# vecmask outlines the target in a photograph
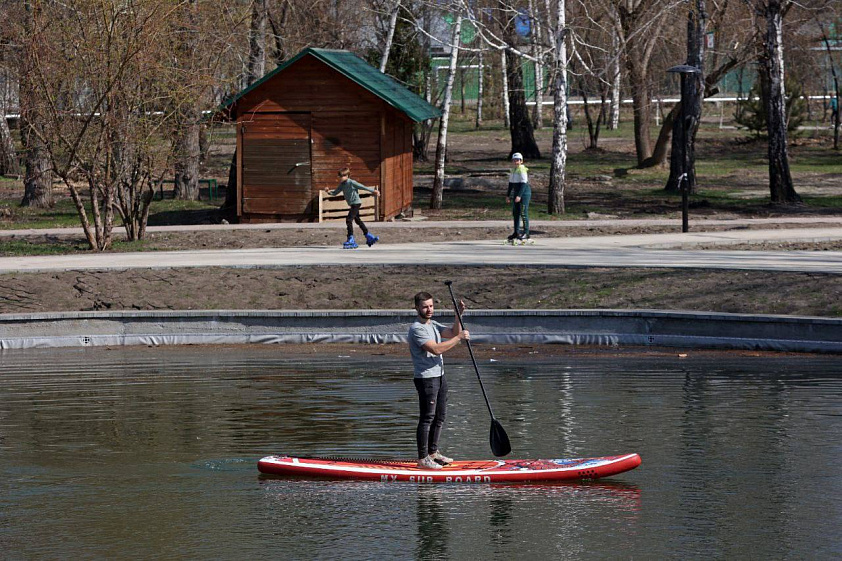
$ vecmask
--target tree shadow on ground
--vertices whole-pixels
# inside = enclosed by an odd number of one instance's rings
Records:
[[[149,216],[147,224],[149,226],[188,225],[213,224],[219,224],[224,216],[218,208],[213,209],[200,209],[169,211],[158,212]]]

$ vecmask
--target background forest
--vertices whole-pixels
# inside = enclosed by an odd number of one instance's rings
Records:
[[[111,248],[113,225],[124,226],[128,240],[143,239],[153,198],[171,183],[176,200],[196,200],[215,146],[225,143],[226,133],[211,118],[220,104],[308,46],[351,50],[440,108],[442,119],[418,124],[414,133],[415,162],[432,175],[429,208],[442,209],[447,172],[457,163],[448,151],[448,129],[505,132],[507,150],[546,164],[546,212],[549,217],[565,214],[570,125],[595,159],[606,136],[623,127],[633,145],[635,170],[670,168],[665,191],[678,191],[683,176],[695,191],[696,166],[677,157],[677,146],[692,153],[701,119],[717,116],[761,139],[752,147],[768,160],[768,201],[783,206],[803,203],[790,171],[789,144],[808,127],[825,129],[819,149],[838,162],[838,99],[842,66],[842,6],[833,0],[798,3],[782,0],[506,0],[497,1],[329,0],[170,1],[166,0],[5,1],[0,8],[0,115],[0,173],[22,183],[21,206],[50,209],[63,193],[71,199],[91,249]],[[552,131],[550,150],[540,148],[541,130]],[[679,75],[669,71],[679,64],[697,71]],[[489,158],[501,158],[499,146]]]

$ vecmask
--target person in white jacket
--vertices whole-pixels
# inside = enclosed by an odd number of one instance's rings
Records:
[[[506,202],[512,204],[512,208],[514,225],[514,232],[507,238],[510,242],[516,239],[522,240],[526,240],[530,239],[528,210],[531,197],[531,190],[528,180],[528,169],[523,163],[523,158],[521,154],[516,152],[512,156],[512,161],[513,167],[509,179],[508,189],[506,198]],[[521,221],[524,226],[521,231]]]

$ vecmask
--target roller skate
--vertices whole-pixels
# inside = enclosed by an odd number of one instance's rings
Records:
[[[528,232],[524,233],[521,233],[521,234],[517,236],[516,241],[519,245],[522,245],[533,244],[534,242],[531,238]]]
[[[348,237],[347,241],[343,243],[343,249],[354,249],[358,248],[358,246],[355,240],[353,235],[348,236]]]
[[[370,247],[374,245],[379,239],[379,236],[375,236],[370,233],[366,233],[365,236],[366,240],[366,244]]]

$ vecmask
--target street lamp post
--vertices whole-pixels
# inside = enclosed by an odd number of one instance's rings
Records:
[[[694,116],[691,110],[691,94],[696,92],[694,87],[691,93],[690,83],[691,78],[695,79],[694,75],[701,74],[701,70],[694,66],[684,64],[675,66],[667,70],[668,73],[676,73],[680,75],[681,95],[681,108],[679,118],[673,123],[673,150],[680,150],[680,158],[672,158],[671,162],[678,162],[681,167],[678,181],[682,196],[682,233],[689,232],[689,192],[691,188],[689,177],[694,164],[693,152],[689,146],[694,125]]]

